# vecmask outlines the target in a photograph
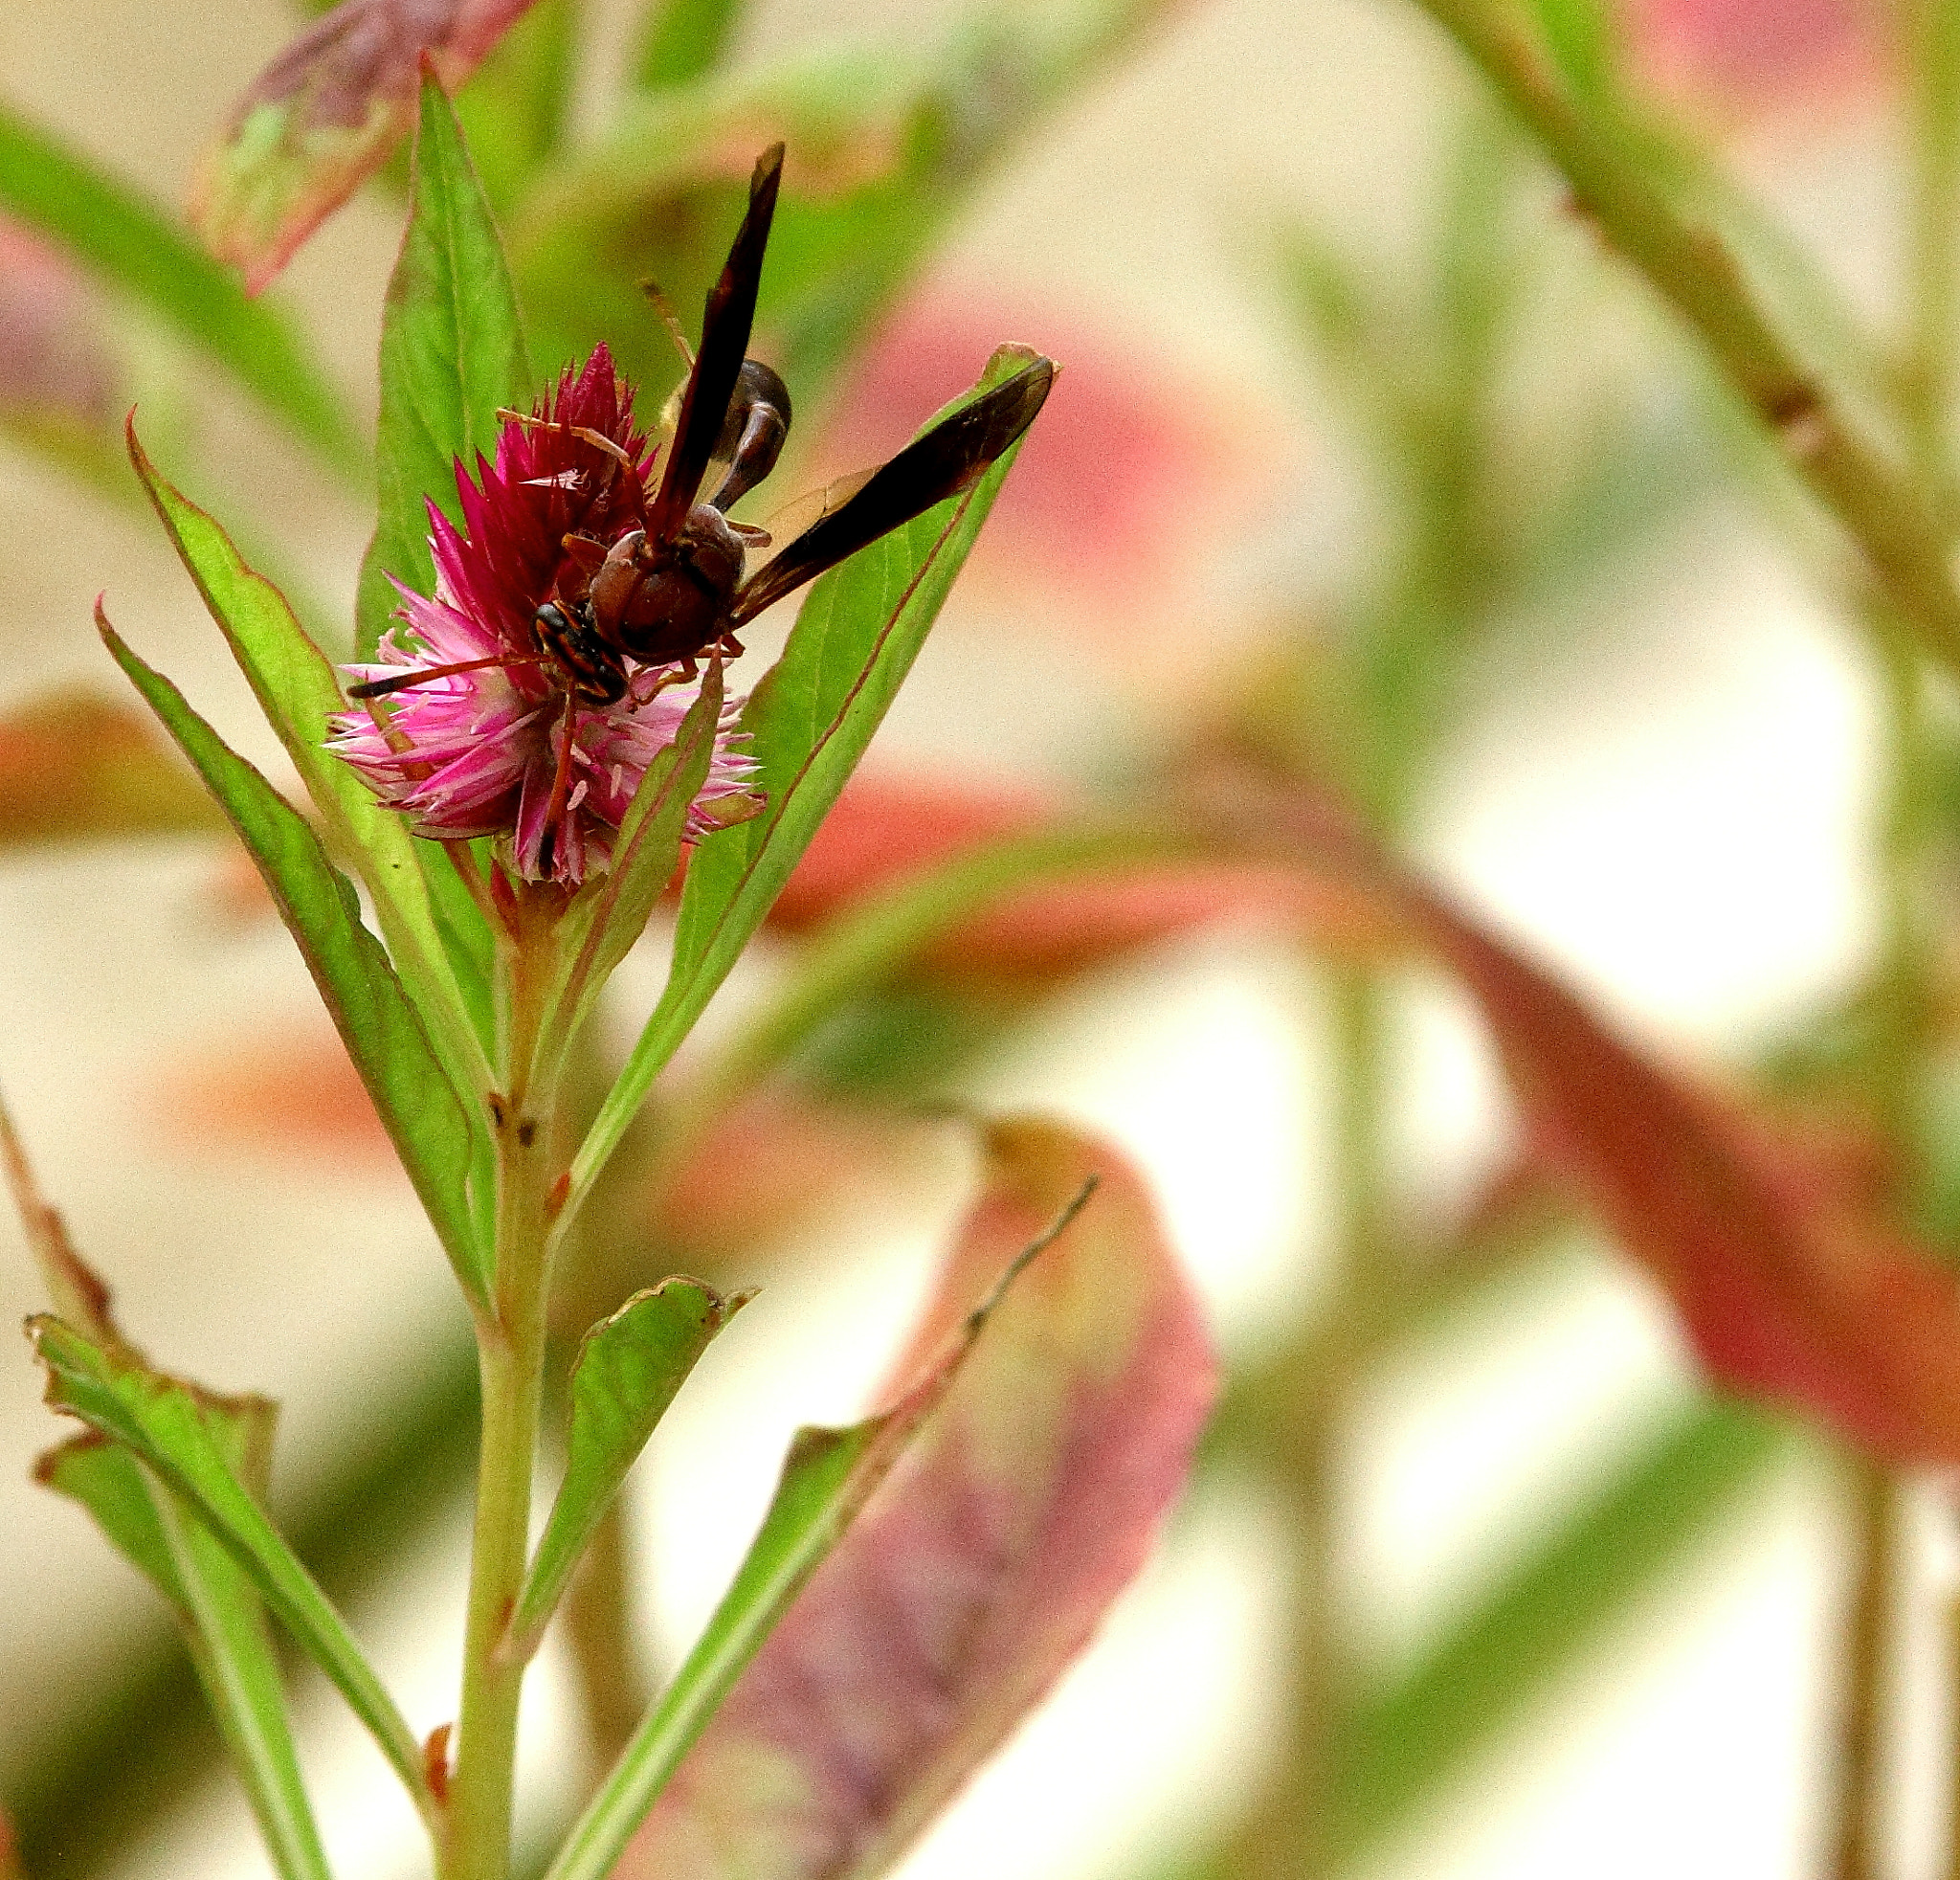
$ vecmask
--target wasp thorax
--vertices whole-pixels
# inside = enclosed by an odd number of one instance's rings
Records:
[[[703,503],[695,506],[673,540],[650,542],[643,531],[635,530],[614,545],[591,578],[588,597],[593,630],[614,652],[653,665],[689,658],[720,638],[731,598],[744,571],[742,540],[720,513]]]

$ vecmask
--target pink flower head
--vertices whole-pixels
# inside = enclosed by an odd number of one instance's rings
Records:
[[[672,743],[699,687],[663,682],[675,669],[623,660],[625,696],[601,705],[568,690],[535,638],[534,617],[568,566],[563,538],[574,532],[609,546],[638,525],[638,504],[620,461],[568,427],[597,433],[621,447],[643,483],[655,455],[634,424],[632,387],[618,379],[603,344],[580,369],[568,369],[529,422],[506,422],[493,462],[479,459],[474,481],[459,460],[456,474],[465,526],[460,529],[430,503],[436,593],[424,597],[396,583],[412,645],[390,629],[373,663],[346,668],[363,681],[494,660],[394,692],[369,708],[335,715],[329,748],[351,763],[383,800],[410,816],[415,834],[443,840],[504,834],[522,878],[573,886],[609,865],[613,837],[650,764]],[[754,761],[739,750],[738,698],[725,705],[707,779],[688,813],[687,840],[759,813]],[[567,730],[568,698],[571,748],[562,811],[551,827]]]

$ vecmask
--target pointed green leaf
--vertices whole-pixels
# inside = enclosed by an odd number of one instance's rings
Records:
[[[571,1372],[567,1462],[564,1477],[513,1618],[511,1630],[523,1656],[533,1651],[572,1572],[627,1473],[702,1352],[749,1295],[723,1296],[700,1282],[675,1276],[634,1297],[585,1335]]]
[[[299,327],[272,304],[248,299],[227,271],[188,239],[171,216],[4,107],[0,107],[0,207],[54,238],[102,280],[155,312],[187,343],[228,370],[337,470],[352,479],[364,474],[369,459],[341,395],[308,349]]]
[[[553,1025],[568,1043],[575,1038],[607,978],[639,937],[678,864],[689,809],[707,776],[719,733],[724,693],[720,659],[710,661],[698,696],[679,726],[674,740],[649,766],[620,825],[608,872],[576,899],[567,919],[564,950],[567,964],[553,999]]]
[[[667,986],[573,1164],[574,1205],[619,1140],[649,1090],[750,939],[865,750],[916,658],[1018,451],[1016,443],[969,490],[876,542],[823,577],[806,600],[783,655],[753,694],[744,716],[768,805],[761,817],[703,839],[689,867]],[[997,351],[974,392],[1002,382],[1034,358],[1025,348],[1009,347]]]
[[[451,106],[434,78],[424,78],[414,159],[411,215],[387,295],[380,356],[381,404],[378,435],[379,504],[376,531],[363,565],[357,611],[357,641],[364,655],[372,650],[396,604],[390,574],[421,593],[433,593],[434,568],[427,543],[429,499],[460,523],[455,466],[495,453],[499,428],[496,410],[529,399],[530,372],[518,309],[499,235]]]
[[[98,625],[111,651],[210,787],[255,860],[301,951],[458,1278],[473,1296],[482,1295],[481,1258],[475,1237],[468,1189],[473,1149],[469,1119],[382,947],[362,924],[354,888],[329,862],[317,835],[253,766],[228,749],[169,682],[147,666],[117,636],[98,608]]]
[[[90,1513],[104,1535],[187,1621],[189,1605],[141,1466],[129,1452],[91,1430],[77,1436],[37,1459],[34,1469],[35,1481],[79,1504]]]
[[[29,1334],[49,1375],[47,1400],[130,1452],[189,1504],[252,1580],[259,1595],[346,1698],[426,1814],[434,1810],[418,1743],[344,1623],[235,1473],[204,1396],[118,1353],[102,1351],[51,1315],[36,1315],[28,1324]],[[171,1549],[180,1585],[193,1557]]]
[[[156,1493],[156,1511],[171,1551],[189,1613],[191,1656],[232,1757],[244,1779],[263,1841],[282,1880],[328,1880],[328,1868],[292,1740],[279,1663],[251,1578],[186,1502],[159,1485]]]
[[[150,1477],[129,1452],[90,1431],[48,1454],[36,1465],[36,1479],[85,1507],[107,1536],[162,1593],[179,1617],[202,1688],[249,1795],[265,1842],[281,1880],[325,1880],[328,1870],[301,1778],[287,1718],[282,1676],[250,1579],[176,1495]],[[232,1403],[205,1399],[208,1421],[220,1441],[234,1424]],[[272,1409],[256,1399],[245,1399],[243,1408]]]
[[[334,847],[359,864],[384,938],[457,1090],[475,1099],[491,1082],[482,1043],[469,1020],[470,1006],[486,1003],[491,943],[485,924],[439,846],[416,840],[398,814],[383,806],[351,767],[325,749],[331,714],[347,710],[333,666],[303,630],[278,589],[248,566],[220,526],[164,479],[142,447],[131,423],[126,434],[130,459],[174,546],[314,802]],[[473,1100],[480,1156],[487,1153],[488,1129]]]
[[[1057,1125],[1023,1119],[990,1130],[987,1176],[920,1333],[928,1340],[1072,1195],[1100,1182],[1095,1205],[1002,1305],[982,1345],[870,1508],[819,1570],[721,1707],[634,1841],[612,1880],[871,1880],[891,1870],[920,1833],[1047,1692],[1147,1556],[1163,1518],[1181,1491],[1217,1376],[1201,1312],[1142,1176],[1114,1151]]]
[[[950,1388],[989,1319],[1027,1265],[1063,1233],[1088,1197],[1086,1189],[1039,1238],[1019,1254],[982,1302],[966,1314],[901,1396],[884,1411],[850,1428],[804,1428],[797,1433],[760,1531],[727,1593],[666,1691],[647,1716],[552,1863],[546,1880],[608,1880],[633,1834],[685,1755],[803,1586],[837,1543]]]

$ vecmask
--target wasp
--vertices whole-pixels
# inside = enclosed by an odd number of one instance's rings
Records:
[[[792,410],[789,391],[772,368],[747,355],[767,245],[779,190],[784,145],[764,152],[752,173],[746,213],[704,308],[700,347],[691,357],[669,451],[656,489],[649,495],[634,463],[612,438],[577,427],[573,433],[612,458],[634,526],[611,544],[578,533],[563,537],[564,567],[534,617],[535,661],[549,668],[563,692],[568,731],[575,705],[613,705],[629,691],[628,664],[674,667],[659,683],[696,677],[700,657],[743,652],[737,632],[768,607],[869,544],[969,486],[1023,435],[1048,395],[1057,369],[1039,358],[933,427],[860,481],[771,557],[750,571],[749,550],[768,545],[767,533],[729,519],[727,510],[772,471],[789,433]],[[351,698],[375,699],[466,668],[440,665],[353,684]],[[470,666],[534,662],[519,656],[468,662]],[[724,467],[709,494],[702,491],[717,462]],[[547,425],[551,420],[504,414],[520,422]]]

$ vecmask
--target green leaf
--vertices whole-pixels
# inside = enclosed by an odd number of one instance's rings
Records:
[[[585,1335],[571,1372],[566,1470],[510,1626],[520,1655],[531,1655],[594,1531],[654,1429],[706,1347],[750,1295],[724,1297],[701,1282],[676,1276],[637,1294]]]
[[[720,1605],[667,1690],[645,1719],[554,1859],[546,1880],[605,1880],[667,1780],[804,1584],[837,1543],[949,1389],[992,1313],[1025,1266],[1063,1232],[1087,1198],[1086,1191],[1019,1257],[902,1395],[885,1411],[849,1428],[802,1428],[793,1439],[781,1479],[755,1540]]]
[[[141,1466],[128,1451],[89,1430],[37,1458],[34,1470],[35,1481],[79,1504],[90,1513],[104,1535],[188,1623],[189,1609],[168,1540],[164,1532]]]
[[[761,817],[705,839],[695,852],[682,898],[668,984],[572,1165],[574,1204],[616,1145],[652,1085],[751,938],[868,745],[932,625],[1018,451],[1017,443],[969,490],[881,538],[823,577],[810,593],[781,658],[757,688],[743,717],[768,805]],[[975,391],[1000,383],[1032,359],[1024,347],[1002,347]]]
[[[1344,1856],[1357,1856],[1405,1822],[1415,1804],[1462,1774],[1499,1733],[1519,1718],[1662,1574],[1680,1567],[1791,1448],[1786,1426],[1740,1404],[1722,1402],[1681,1415],[1585,1507],[1571,1514],[1499,1591],[1464,1617],[1394,1685],[1370,1698],[1338,1734],[1330,1801],[1330,1836]]]
[[[870,1880],[898,1867],[914,1839],[1053,1687],[1149,1554],[1164,1516],[1179,1495],[1217,1375],[1202,1314],[1141,1174],[1106,1147],[1054,1124],[1020,1118],[989,1130],[987,1173],[914,1341],[927,1345],[973,1301],[1014,1251],[1092,1186],[1097,1202],[1018,1286],[928,1425],[724,1700],[636,1835],[621,1870],[644,1879]],[[868,1639],[904,1640],[899,1650],[864,1649]]]
[[[102,1351],[51,1315],[36,1315],[28,1324],[29,1335],[49,1374],[47,1400],[127,1450],[192,1507],[295,1638],[335,1684],[371,1733],[424,1813],[433,1820],[434,1812],[417,1741],[341,1619],[238,1477],[204,1396],[117,1353]],[[180,1582],[189,1556],[171,1550]]]
[[[652,0],[639,23],[633,69],[636,85],[646,91],[675,88],[705,75],[722,62],[740,17],[742,0]]]
[[[518,309],[500,238],[453,111],[438,85],[425,76],[414,158],[410,220],[387,294],[380,354],[381,402],[377,443],[379,504],[376,531],[361,570],[356,640],[364,655],[372,650],[396,604],[390,574],[421,593],[434,592],[425,500],[434,500],[453,522],[461,522],[455,467],[494,453],[499,431],[497,409],[527,401],[532,381]]]
[[[336,388],[311,354],[298,326],[271,303],[249,300],[227,271],[194,245],[165,213],[11,111],[0,106],[0,207],[53,238],[104,281],[149,308],[191,347],[228,370],[335,469],[353,480],[365,475],[369,459]]]
[[[1613,93],[1618,51],[1615,21],[1601,0],[1530,0],[1530,11],[1536,16],[1548,51],[1569,86],[1581,98],[1597,103],[1609,101]]]
[[[521,200],[538,168],[561,145],[577,68],[579,10],[573,0],[537,0],[511,25],[455,98],[456,113],[487,201],[500,216]]]
[[[325,1880],[328,1870],[303,1786],[289,1726],[279,1665],[264,1627],[261,1606],[248,1578],[182,1501],[145,1470],[130,1453],[91,1431],[44,1456],[36,1466],[36,1479],[85,1507],[110,1539],[170,1602],[184,1629],[200,1683],[231,1755],[244,1780],[266,1845],[282,1880]],[[253,1438],[238,1429],[240,1412],[270,1418],[271,1406],[260,1399],[222,1400],[204,1397],[207,1425],[221,1443],[234,1432],[248,1444]],[[242,1442],[229,1444],[235,1466],[242,1462]]]
[[[492,943],[486,924],[440,847],[412,838],[399,814],[383,806],[349,765],[325,749],[331,714],[347,709],[334,668],[298,621],[278,589],[247,566],[220,526],[163,479],[138,440],[132,422],[127,435],[130,459],[173,544],[313,800],[334,848],[355,861],[371,898],[382,935],[457,1092],[468,1092],[481,1173],[488,1171],[489,1136],[478,1095],[492,1083],[481,1035],[469,1014],[487,1006]]]
[[[1054,0],[1040,7],[995,5],[963,15],[956,32],[823,50],[757,69],[717,70],[687,85],[644,92],[536,188],[512,226],[512,255],[543,356],[576,355],[605,337],[629,376],[671,383],[672,350],[638,289],[651,274],[688,318],[699,308],[724,257],[750,156],[776,137],[788,141],[791,171],[772,230],[761,314],[772,359],[805,410],[819,402],[880,314],[891,306],[1014,147],[1165,11],[1162,0]]]
[[[573,1042],[609,975],[642,934],[656,904],[674,876],[690,808],[707,776],[719,733],[724,698],[721,661],[710,660],[697,698],[680,722],[673,743],[657,754],[647,770],[616,835],[610,870],[576,899],[566,919],[563,950],[566,965],[551,998],[549,1024],[566,1048]]]
[[[170,683],[143,662],[117,636],[98,608],[98,626],[113,654],[205,780],[252,854],[305,961],[458,1278],[474,1298],[483,1295],[482,1256],[475,1236],[468,1193],[474,1141],[468,1116],[381,946],[362,924],[353,887],[330,862],[313,830],[252,766],[226,747]]]

